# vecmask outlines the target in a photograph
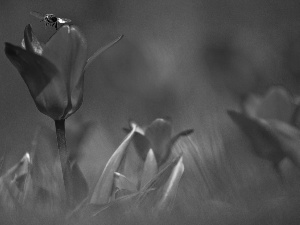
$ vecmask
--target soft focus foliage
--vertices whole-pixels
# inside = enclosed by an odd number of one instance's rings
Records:
[[[134,183],[117,171],[122,172],[126,163],[133,156],[128,154],[129,146],[137,132],[142,130],[137,124],[132,123],[132,129],[122,143],[108,161],[96,186],[88,194],[89,189],[85,178],[78,164],[82,154],[73,148],[70,156],[72,177],[72,181],[74,186],[73,197],[76,201],[77,206],[72,213],[68,213],[65,203],[65,195],[60,164],[54,143],[52,138],[54,134],[49,128],[42,126],[37,129],[35,138],[32,143],[32,149],[18,163],[3,174],[0,179],[1,195],[1,205],[6,208],[6,212],[13,215],[18,212],[26,212],[33,213],[33,220],[39,221],[39,218],[49,218],[49,221],[58,221],[68,214],[66,219],[72,221],[89,221],[99,217],[103,211],[110,210],[117,205],[124,204],[125,199],[127,211],[137,209],[143,206],[146,213],[151,203],[151,213],[155,216],[159,213],[172,209],[176,196],[178,186],[182,175],[184,171],[184,166],[182,158],[182,154],[173,159],[165,160],[168,161],[159,167],[157,161],[152,149],[149,149],[146,157],[143,161],[143,169],[136,174],[130,175],[139,177],[138,183]],[[85,128],[85,132],[80,134],[78,138],[83,141],[90,123],[86,122],[82,123],[78,121],[81,130]],[[49,148],[41,148],[39,143],[42,137],[46,139],[48,143],[52,143]],[[153,136],[160,135],[164,125],[156,130]],[[170,123],[162,119],[158,119],[162,124]],[[139,149],[135,149],[136,156],[140,157],[138,153]],[[161,146],[159,142],[156,143]]]

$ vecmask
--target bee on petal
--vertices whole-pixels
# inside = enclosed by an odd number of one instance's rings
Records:
[[[40,19],[41,21],[45,22],[45,26],[49,26],[48,25],[56,28],[57,31],[58,27],[58,24],[63,24],[72,22],[70,21],[72,20],[65,18],[61,18],[57,17],[53,14],[48,14],[42,15],[41,13],[33,11],[30,12],[31,15],[36,17]]]

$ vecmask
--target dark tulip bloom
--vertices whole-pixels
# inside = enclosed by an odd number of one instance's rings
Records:
[[[46,44],[40,43],[34,34],[30,25],[27,25],[24,32],[24,38],[22,42],[22,48],[6,42],[5,51],[6,55],[22,76],[39,111],[55,120],[61,120],[67,118],[79,109],[83,101],[84,73],[87,67],[97,56],[120,40],[122,36],[100,49],[91,57],[87,60],[87,44],[86,39],[77,26],[69,25],[64,25],[54,34]]]

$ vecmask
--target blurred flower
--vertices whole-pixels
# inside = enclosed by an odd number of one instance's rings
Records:
[[[287,157],[300,167],[300,155],[298,150],[300,147],[300,134],[298,121],[299,119],[299,106],[298,101],[291,96],[286,90],[280,87],[272,87],[265,96],[262,97],[251,95],[243,102],[243,108],[244,112],[240,113],[232,111],[228,111],[229,115],[233,120],[250,139],[253,145],[253,149],[256,154],[261,157],[271,161],[277,170],[280,162]]]
[[[5,51],[6,55],[12,63],[18,70],[25,81],[39,111],[47,115],[55,120],[65,119],[77,111],[82,104],[83,98],[84,73],[88,65],[100,54],[121,39],[122,36],[99,50],[91,57],[87,60],[87,44],[85,38],[79,29],[75,26],[64,25],[54,34],[46,44],[40,43],[33,33],[30,25],[27,25],[24,32],[24,37],[22,44],[22,48],[6,42]]]
[[[165,119],[159,118],[154,120],[151,124],[143,129],[139,127],[139,128],[133,138],[133,142],[137,151],[137,152],[142,159],[145,160],[149,150],[152,149],[156,160],[159,167],[168,160],[171,153],[172,148],[176,142],[180,137],[189,135],[193,133],[193,129],[184,130],[173,136],[172,135],[172,123],[170,119]],[[124,130],[129,131],[126,127]]]
[[[124,201],[128,201],[128,205],[132,198],[138,198],[134,202],[138,204],[142,203],[146,200],[151,202],[155,209],[162,210],[162,209],[171,208],[174,199],[176,195],[178,185],[184,170],[182,155],[170,157],[174,143],[182,136],[188,135],[192,133],[192,129],[181,132],[172,137],[171,121],[167,119],[157,119],[144,129],[138,126],[136,123],[132,122],[130,124],[131,129],[124,129],[129,133],[122,143],[110,158],[103,171],[101,176],[96,185],[90,197],[89,203],[93,205],[99,205],[98,212],[102,210],[104,205],[114,202],[117,204],[124,204]],[[133,141],[135,148],[134,153],[130,152],[129,144]],[[139,165],[136,170],[130,167],[134,167],[133,161],[142,161]],[[126,176],[123,172],[127,173]]]
[[[291,124],[295,124],[295,117],[297,113],[297,105],[295,100],[284,88],[280,87],[273,87],[263,96],[249,95],[243,104],[243,108],[246,115],[255,118],[259,118],[269,120],[278,120],[287,123]]]

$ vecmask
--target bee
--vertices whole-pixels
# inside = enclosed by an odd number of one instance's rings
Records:
[[[45,22],[45,26],[49,26],[48,25],[56,28],[56,31],[58,28],[58,24],[63,24],[71,22],[71,20],[66,18],[61,18],[57,17],[53,14],[45,14],[44,16],[41,14],[37,12],[33,11],[30,12],[31,15],[36,17],[42,20],[41,21]]]

